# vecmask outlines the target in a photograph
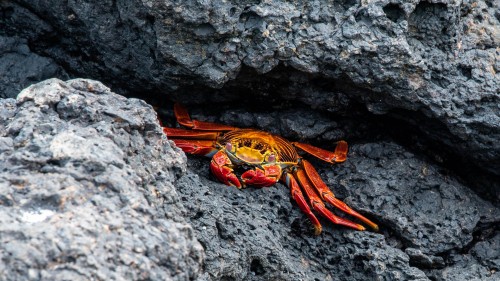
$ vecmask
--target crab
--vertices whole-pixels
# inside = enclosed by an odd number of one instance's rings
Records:
[[[314,234],[319,235],[322,231],[322,226],[311,208],[315,211],[335,224],[346,226],[361,231],[365,230],[364,226],[334,214],[326,207],[325,202],[356,218],[377,232],[379,226],[354,210],[342,201],[336,198],[334,194],[323,181],[311,163],[299,155],[299,151],[305,152],[317,158],[332,164],[344,162],[347,156],[348,148],[347,141],[338,141],[333,152],[329,151],[302,142],[291,142],[277,135],[254,129],[242,129],[235,127],[216,123],[193,120],[185,107],[177,103],[174,106],[174,114],[177,122],[186,128],[177,128],[163,127],[163,131],[167,136],[171,140],[186,153],[211,157],[210,169],[212,173],[220,182],[240,189],[247,186],[262,187],[269,187],[280,181],[290,188],[292,197],[300,208],[308,217],[314,228]],[[238,171],[247,169],[240,175]]]

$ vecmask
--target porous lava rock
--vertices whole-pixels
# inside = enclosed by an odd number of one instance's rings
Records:
[[[183,156],[178,150],[150,148],[166,145],[150,107],[141,102],[105,94],[105,101],[82,94],[84,98],[53,103],[58,94],[23,100],[0,99],[0,141],[1,173],[24,177],[20,184],[4,181],[0,186],[21,196],[36,196],[32,204],[3,197],[1,207],[10,207],[1,225],[15,228],[22,220],[43,220],[69,212],[69,207],[96,193],[94,183],[131,182],[140,177],[139,187],[125,186],[138,199],[145,217],[125,208],[122,215],[136,218],[122,224],[135,226],[140,219],[142,235],[126,241],[150,241],[153,248],[170,254],[169,245],[176,245],[163,231],[162,220],[177,222],[171,229],[184,229],[180,256],[152,256],[150,251],[128,252],[130,242],[106,251],[97,250],[98,258],[86,260],[90,243],[70,244],[86,237],[98,237],[95,231],[58,234],[65,238],[47,255],[26,249],[52,246],[30,235],[30,230],[42,232],[42,228],[10,229],[4,235],[16,245],[9,248],[18,259],[0,265],[2,278],[31,271],[30,279],[56,279],[56,271],[42,271],[47,267],[62,271],[60,279],[76,279],[73,271],[98,279],[117,279],[133,271],[125,279],[169,278],[209,280],[269,279],[334,280],[408,279],[413,280],[498,280],[500,181],[500,118],[499,1],[486,0],[451,0],[229,1],[156,0],[112,1],[46,1],[14,0],[0,2],[0,97],[15,97],[21,88],[50,77],[97,79],[124,96],[139,96],[161,106],[160,99],[177,100],[188,104],[195,118],[239,126],[264,129],[289,138],[331,148],[338,139],[346,139],[351,147],[347,162],[333,167],[314,161],[322,176],[339,197],[380,223],[381,232],[354,232],[323,222],[325,230],[321,237],[310,236],[307,221],[281,184],[272,188],[237,190],[220,185],[209,176],[207,159],[190,157],[187,174]],[[147,112],[144,123],[154,132],[122,141],[118,133],[100,127],[142,123],[129,116],[139,107]],[[129,200],[121,192],[106,188],[106,199],[77,214],[99,227],[114,220],[95,219],[110,199]],[[69,201],[63,187],[67,177],[89,179],[80,184],[93,191]],[[57,167],[61,180],[37,190],[60,194],[47,198],[22,188],[27,183],[38,187]],[[53,130],[66,121],[77,130],[73,133],[92,142],[77,141],[70,135],[59,136],[52,149],[45,144],[59,133]],[[100,92],[74,85],[93,85],[107,93],[101,83],[83,80],[67,82],[83,94]],[[68,153],[59,144],[73,143],[74,157],[53,159],[49,157]],[[186,216],[206,254],[204,259],[186,222]],[[171,118],[171,102],[157,109]],[[112,227],[104,227],[112,239],[117,244]],[[146,256],[144,263],[127,258]],[[146,132],[133,126],[125,132]],[[167,161],[166,169],[153,158]],[[101,156],[94,155],[94,151],[108,151]],[[50,86],[66,84],[50,80]],[[154,247],[161,239],[165,248]],[[113,107],[119,101],[130,105]],[[120,144],[110,145],[108,137]],[[29,211],[40,205],[40,212]]]
[[[336,226],[323,219],[324,232],[319,236],[313,235],[307,218],[290,198],[289,191],[281,183],[269,188],[249,188],[241,190],[223,185],[209,176],[209,159],[189,156],[187,171],[185,156],[168,142],[162,132],[152,107],[137,99],[127,99],[112,93],[99,82],[82,79],[63,81],[51,79],[29,87],[21,92],[17,99],[1,99],[0,148],[2,160],[0,183],[2,194],[0,202],[3,264],[0,270],[5,280],[14,280],[23,275],[35,280],[44,279],[58,280],[94,278],[100,280],[118,279],[229,280],[291,280],[365,280],[369,279],[436,280],[479,278],[498,279],[498,228],[500,209],[468,189],[454,173],[392,141],[352,142],[347,162],[333,166],[311,159],[325,181],[340,198],[379,224],[380,232],[360,232]],[[251,126],[258,120],[278,125],[273,128],[289,139],[312,137],[321,138],[337,138],[357,122],[334,123],[307,108],[294,113],[316,119],[314,126],[309,126],[310,118],[286,118],[287,112],[244,114],[241,125]],[[238,113],[230,110],[206,116],[210,121],[222,121]],[[198,114],[199,108],[192,117],[203,118]]]
[[[193,280],[200,274],[204,255],[191,227],[183,218],[183,209],[173,183],[185,168],[185,157],[179,149],[172,147],[163,134],[151,107],[141,100],[125,98],[113,93],[100,82],[82,79],[64,81],[52,79],[25,88],[16,99],[0,99],[0,260],[0,280]]]
[[[379,233],[369,232],[359,232],[333,225],[325,219],[321,219],[324,228],[321,236],[314,236],[308,220],[291,197],[288,188],[280,183],[268,188],[248,188],[241,190],[218,183],[209,173],[209,160],[202,157],[188,156],[188,172],[176,185],[195,231],[206,252],[206,280],[449,280],[494,279],[499,278],[498,268],[500,208],[481,198],[462,183],[454,173],[441,167],[430,159],[423,158],[393,142],[380,141],[376,142],[355,143],[351,146],[347,161],[333,166],[311,159],[325,181],[339,198],[379,223],[381,229]],[[299,117],[283,123],[275,129],[292,138],[297,135],[307,135],[316,129],[308,128]],[[248,113],[244,120],[262,120],[262,116]],[[302,116],[315,116],[314,112],[304,110],[297,113]],[[316,127],[324,125],[319,118]],[[270,115],[271,123],[279,122]],[[330,130],[339,129],[330,124]],[[303,128],[299,132],[292,128]]]
[[[230,91],[220,89],[230,101],[243,98],[238,94],[244,88],[256,96],[273,96],[277,99],[300,100],[326,111],[336,107],[336,91],[345,90],[350,97],[364,104],[373,114],[387,114],[414,124],[429,138],[478,167],[500,176],[500,120],[499,113],[500,70],[499,49],[499,1],[461,1],[449,0],[427,1],[380,0],[374,1],[350,0],[330,1],[166,1],[148,0],[80,2],[16,0],[0,2],[0,35],[23,39],[31,52],[55,62],[72,76],[94,78],[111,85],[122,93],[139,93],[151,96],[169,94],[203,102],[212,98],[214,91],[204,87],[219,88],[229,84],[237,86]],[[4,79],[4,83],[17,84],[18,79]],[[324,87],[318,87],[317,79],[323,80]],[[36,64],[47,64],[46,60]]]

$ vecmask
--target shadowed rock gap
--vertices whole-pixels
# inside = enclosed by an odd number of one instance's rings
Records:
[[[386,114],[372,114],[360,98],[367,95],[379,95],[355,85],[347,79],[341,80],[332,80],[300,73],[285,67],[281,67],[265,75],[260,75],[250,70],[245,70],[235,79],[221,89],[208,89],[204,87],[182,88],[172,93],[170,99],[162,98],[161,93],[133,94],[161,108],[160,112],[169,116],[171,126],[176,125],[172,113],[173,100],[184,104],[201,120],[206,120],[238,126],[256,128],[282,134],[286,137],[324,147],[331,147],[332,138],[326,139],[321,134],[314,136],[292,134],[279,124],[280,114],[292,115],[289,112],[296,112],[296,118],[303,118],[311,112],[317,113],[325,119],[341,127],[342,132],[337,140],[343,138],[352,143],[360,143],[376,141],[395,141],[416,154],[442,167],[461,179],[468,186],[484,199],[500,206],[500,177],[484,170],[473,162],[467,155],[460,154],[444,136],[451,134],[446,126],[420,112],[401,109],[389,109]],[[241,120],[242,114],[232,114],[230,118],[222,116],[231,111],[246,113],[256,113],[273,116],[274,124],[259,123],[258,121]],[[317,92],[328,92],[332,96],[325,100],[315,100]]]
[[[437,166],[441,173],[457,179],[486,200],[498,205],[496,183],[496,178],[472,164],[465,158],[444,147],[438,137],[448,129],[421,113],[404,110],[389,110],[387,114],[377,115],[370,113],[363,104],[356,100],[357,93],[367,91],[345,83],[341,87],[328,89],[334,93],[338,93],[339,104],[330,112],[323,110],[311,110],[310,105],[297,100],[306,99],[302,94],[292,93],[295,100],[287,100],[279,90],[289,86],[274,82],[273,75],[281,75],[274,73],[269,77],[260,75],[257,79],[262,87],[260,92],[249,92],[246,87],[238,88],[238,79],[231,83],[231,87],[207,91],[203,89],[188,90],[192,96],[194,91],[197,98],[193,100],[180,93],[173,95],[189,108],[193,118],[229,124],[241,127],[252,127],[277,133],[290,139],[304,141],[326,148],[331,147],[334,140],[345,139],[353,145],[375,142],[395,142],[415,154],[417,158]],[[415,245],[406,237],[401,236],[398,230],[391,227],[392,222],[381,220],[377,222],[385,229],[381,232],[390,241],[395,242],[394,247],[398,248],[410,256],[409,264],[427,272],[431,277],[434,273],[430,271],[460,264],[453,259],[458,253],[466,254],[478,243],[487,239],[482,233],[490,233],[496,229],[498,218],[475,226],[473,238],[463,248],[459,247],[429,255],[414,249]],[[337,132],[332,135],[325,133],[311,137],[307,129],[298,134],[282,123],[282,119],[295,118],[299,124],[304,116],[311,118],[319,117],[311,129],[319,123],[333,123],[332,130]],[[160,116],[171,126],[176,126],[172,111],[173,101],[151,101],[161,104]],[[190,161],[197,162],[195,173],[206,170],[200,174],[207,176],[210,181],[217,181],[206,172],[209,160],[198,157],[190,157]],[[318,85],[336,85],[341,82],[333,83],[305,75],[303,86],[308,89],[313,81]],[[294,221],[292,228],[300,227],[293,234],[302,236],[307,229],[307,221],[302,221],[298,226]],[[321,173],[325,173],[332,168],[314,159],[312,161]],[[339,198],[344,198],[349,193],[337,188],[335,192]],[[259,117],[270,116],[271,121],[258,123]],[[237,99],[227,92],[237,92],[242,99]],[[255,231],[257,227],[251,226],[250,230]],[[243,85],[252,81],[243,80]],[[217,223],[217,229],[221,230],[221,225]],[[194,221],[201,219],[196,215]],[[351,93],[355,98],[350,98]],[[270,206],[275,206],[274,201]]]

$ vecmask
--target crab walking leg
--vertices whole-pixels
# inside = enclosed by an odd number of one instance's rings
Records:
[[[337,163],[344,162],[347,157],[348,146],[347,142],[343,141],[338,141],[334,152],[328,151],[305,143],[293,142],[292,144],[296,147],[322,160],[331,163]]]
[[[179,147],[185,152],[196,155],[202,155],[212,157],[217,150],[216,147],[216,140],[219,134],[220,133],[215,132],[199,131],[173,128],[163,127],[163,131],[167,136],[171,140]]]
[[[237,129],[236,127],[220,124],[209,122],[205,122],[196,120],[192,120],[186,108],[181,105],[177,103],[174,106],[174,113],[176,117],[177,122],[182,125],[189,128],[198,130],[211,131],[231,131]]]
[[[295,176],[305,192],[310,201],[310,203],[314,210],[315,210],[335,224],[347,226],[361,231],[366,229],[361,225],[345,219],[339,217],[330,212],[325,206],[321,199],[317,194],[310,182],[308,178],[303,169],[296,169]]]
[[[174,112],[177,122],[182,125],[188,127],[192,128],[194,126],[192,121],[186,108],[181,105],[177,103],[175,103],[174,106]]]
[[[174,143],[186,153],[192,154],[195,155],[200,155],[204,156],[211,157],[218,151],[215,146],[214,141],[206,140],[197,140],[175,139],[170,139],[175,142]]]
[[[312,212],[304,197],[302,192],[297,182],[293,176],[289,173],[283,173],[282,179],[285,183],[290,189],[292,198],[295,200],[301,210],[306,214],[313,225],[315,230],[315,235],[319,235],[322,231],[322,227],[320,223],[316,217]]]
[[[236,175],[233,172],[233,166],[231,161],[227,155],[223,150],[219,150],[218,152],[213,155],[210,166],[210,169],[213,174],[218,180],[227,185],[237,186],[237,188],[241,188],[242,186]]]
[[[312,184],[316,189],[320,195],[321,198],[325,201],[346,213],[351,215],[359,219],[368,225],[377,232],[378,230],[378,225],[374,223],[362,215],[355,211],[346,204],[340,200],[336,198],[332,191],[328,187],[323,181],[314,167],[306,160],[302,159],[301,164],[302,168],[304,169],[305,173]]]
[[[219,135],[219,133],[214,131],[215,132],[207,131],[201,131],[185,129],[163,127],[163,132],[166,134],[169,139],[173,138],[188,139],[212,140],[216,140]]]

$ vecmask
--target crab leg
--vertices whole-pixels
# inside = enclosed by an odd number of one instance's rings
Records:
[[[323,181],[314,167],[306,160],[302,158],[301,165],[307,177],[319,194],[322,199],[327,202],[346,213],[351,215],[359,219],[368,225],[377,232],[379,226],[362,215],[355,211],[346,204],[340,200],[336,198],[332,191],[328,187]]]
[[[198,155],[202,155],[212,157],[217,150],[216,145],[216,140],[219,134],[216,132],[211,132],[190,130],[173,128],[163,127],[163,131],[167,136],[171,140],[186,153]]]
[[[307,176],[304,170],[299,168],[294,174],[309,199],[310,203],[314,210],[315,210],[335,224],[347,226],[361,231],[366,229],[361,225],[348,220],[337,216],[330,212],[325,206],[321,199],[317,194],[313,186]]]
[[[185,153],[187,153],[195,155],[200,155],[210,157],[212,157],[218,149],[215,146],[214,141],[206,140],[197,140],[175,139],[171,139],[175,143],[177,147],[181,148]]]
[[[237,188],[241,188],[242,186],[236,175],[234,174],[233,165],[231,161],[227,155],[223,150],[220,150],[214,154],[210,165],[210,169],[212,173],[218,180],[227,185],[237,186]]]
[[[347,142],[343,141],[339,141],[336,147],[334,153],[305,143],[293,142],[292,144],[296,147],[320,159],[329,163],[337,163],[346,161],[348,148]]]
[[[204,131],[191,130],[187,129],[182,129],[163,127],[163,132],[170,138],[179,138],[190,139],[211,140],[216,140],[219,134],[218,132]]]
[[[322,231],[322,227],[315,215],[312,212],[304,197],[302,192],[297,182],[293,176],[289,173],[283,173],[282,177],[282,181],[290,188],[292,198],[296,201],[302,211],[306,214],[313,225],[315,230],[315,235],[319,235]]]
[[[231,131],[239,128],[235,127],[216,123],[209,122],[205,122],[191,119],[188,112],[186,108],[176,102],[174,105],[174,112],[177,122],[182,125],[189,128],[197,130],[210,131],[216,131],[220,132],[227,131]]]

